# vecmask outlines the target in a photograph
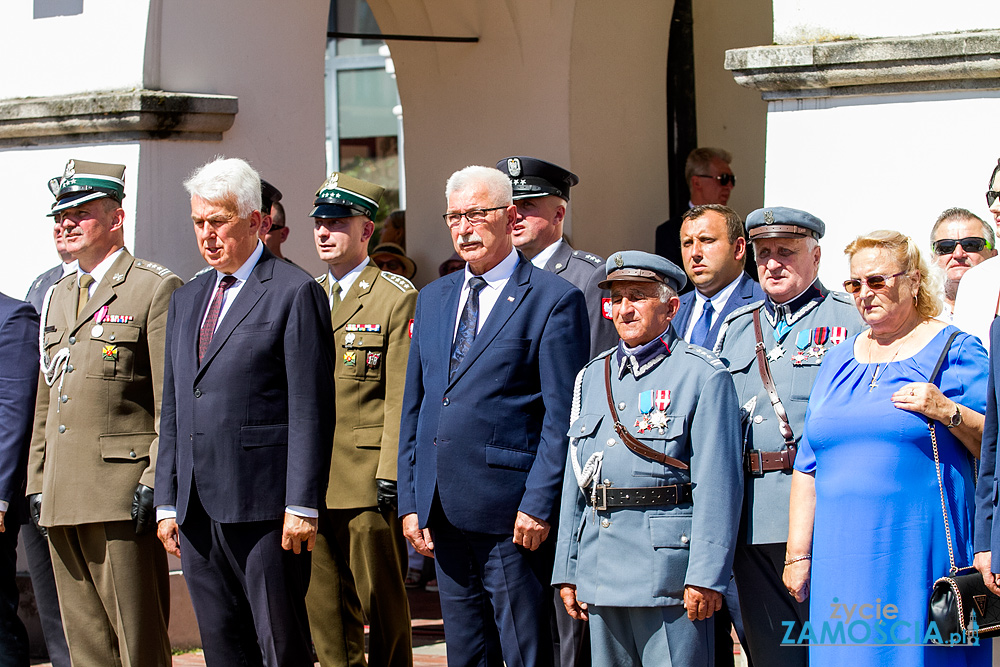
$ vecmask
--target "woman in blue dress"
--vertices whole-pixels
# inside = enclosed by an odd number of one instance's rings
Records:
[[[851,262],[851,279],[844,283],[870,329],[829,351],[813,387],[792,480],[790,523],[783,583],[797,600],[810,599],[810,629],[791,629],[791,639],[809,644],[810,666],[990,665],[990,641],[978,646],[931,646],[936,629],[927,624],[927,600],[933,581],[949,572],[950,561],[943,506],[945,502],[955,566],[971,566],[976,462],[983,430],[988,366],[986,351],[976,338],[961,332],[953,339],[937,379],[929,376],[955,328],[932,318],[941,310],[940,285],[911,239],[896,232],[881,231],[857,238],[846,250]],[[933,418],[938,447],[944,502],[927,423]]]

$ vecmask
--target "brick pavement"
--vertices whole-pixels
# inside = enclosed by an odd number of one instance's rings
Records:
[[[419,590],[408,590],[412,620],[412,633],[414,649],[414,667],[442,667],[447,664],[443,628],[437,594]],[[200,650],[174,656],[173,667],[205,667],[205,659]],[[739,653],[739,645],[737,644],[736,666],[741,667],[746,664]],[[32,663],[41,667],[51,667],[51,663]]]

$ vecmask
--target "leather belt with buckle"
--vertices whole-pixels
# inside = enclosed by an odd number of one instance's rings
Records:
[[[748,473],[754,476],[763,476],[766,472],[779,471],[792,471],[797,449],[797,445],[791,445],[777,452],[765,452],[758,450],[750,450],[745,453],[745,466]]]
[[[626,488],[619,488],[602,485],[597,485],[593,509],[600,510],[616,507],[667,506],[692,502],[692,483],[684,483],[675,485],[652,487]]]

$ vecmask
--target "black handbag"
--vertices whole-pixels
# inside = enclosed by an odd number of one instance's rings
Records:
[[[938,579],[933,583],[928,606],[928,625],[933,621],[940,632],[941,641],[930,640],[934,643],[962,643],[977,638],[982,639],[1000,636],[1000,598],[986,587],[982,574],[973,567],[958,568],[955,564],[951,534],[936,437],[934,420],[928,419],[928,423],[941,499],[949,557],[949,575]],[[948,340],[929,380],[934,383],[953,340],[958,332],[954,332]],[[975,623],[971,620],[975,613]]]

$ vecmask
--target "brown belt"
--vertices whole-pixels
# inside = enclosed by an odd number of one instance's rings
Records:
[[[745,455],[745,466],[748,473],[754,476],[763,476],[765,472],[780,471],[792,471],[797,449],[797,445],[790,445],[783,450],[776,452],[765,452],[758,450],[748,450]]]
[[[593,499],[593,505],[596,510],[605,510],[611,507],[668,506],[692,502],[692,483],[684,483],[680,484],[654,487],[618,488],[598,484]]]

